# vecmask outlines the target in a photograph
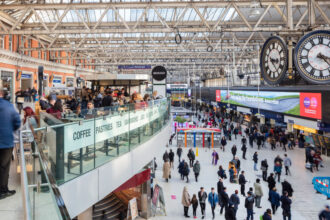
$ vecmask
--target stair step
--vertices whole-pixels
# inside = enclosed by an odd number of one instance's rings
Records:
[[[105,206],[100,206],[96,208],[94,208],[94,213],[101,212],[104,210],[110,209],[120,203],[120,201],[116,200],[112,201],[111,203],[107,204],[103,205]]]
[[[97,207],[102,206],[108,203],[110,203],[118,198],[114,197],[116,196],[110,195],[112,196],[107,197],[104,199],[100,201],[96,204],[95,203],[94,208],[99,208]]]
[[[118,216],[120,212],[120,210],[123,206],[123,205],[119,203],[120,204],[118,204],[111,209],[110,211],[108,210],[105,211],[105,213],[107,217],[108,220],[108,217]],[[94,220],[98,218],[101,218],[103,214],[102,212],[100,213],[96,213],[98,214],[93,213],[93,218]]]

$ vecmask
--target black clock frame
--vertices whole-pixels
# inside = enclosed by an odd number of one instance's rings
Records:
[[[271,36],[271,37],[267,39],[262,48],[262,50],[260,56],[260,70],[262,75],[264,79],[268,84],[275,85],[280,84],[283,80],[287,72],[288,66],[288,51],[287,46],[285,42],[281,37],[277,36]],[[265,65],[264,61],[266,50],[272,41],[276,41],[279,42],[283,49],[284,54],[286,59],[284,63],[284,66],[282,71],[279,75],[275,80],[269,77],[267,73],[267,72],[264,71]]]
[[[311,83],[316,84],[329,84],[330,82],[330,74],[328,78],[329,79],[323,80],[316,79],[311,76],[302,69],[300,68],[299,61],[299,53],[301,49],[303,49],[303,44],[306,40],[307,39],[312,38],[316,35],[321,34],[328,34],[330,37],[330,31],[324,30],[315,30],[317,31],[313,31],[303,36],[298,42],[295,48],[294,56],[294,60],[295,66],[298,71],[298,72],[302,78]]]

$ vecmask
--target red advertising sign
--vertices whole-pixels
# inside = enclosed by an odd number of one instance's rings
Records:
[[[220,102],[221,100],[221,91],[220,90],[216,90],[216,102]]]
[[[300,116],[303,116],[311,118],[320,119],[322,118],[322,111],[321,94],[319,93],[300,93]]]

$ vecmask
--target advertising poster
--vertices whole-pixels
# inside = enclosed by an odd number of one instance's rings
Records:
[[[216,90],[216,102],[220,102],[221,100],[221,90]]]
[[[311,118],[320,119],[322,118],[322,111],[321,94],[319,93],[300,93],[300,115],[303,116]]]
[[[221,90],[221,102],[226,103],[234,104],[248,107],[255,108],[277,112],[290,114],[295,115],[300,115],[300,92],[277,92],[259,91],[259,95],[257,91],[247,91],[233,90],[229,91],[229,95],[226,90]]]

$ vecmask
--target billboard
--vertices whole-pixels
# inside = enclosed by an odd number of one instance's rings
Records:
[[[321,119],[322,117],[321,95],[320,93],[300,93],[300,115],[306,117],[318,119]]]
[[[321,113],[322,106],[320,93],[311,93],[289,92],[255,91],[229,90],[229,95],[227,90],[221,90],[221,94],[220,98],[221,102],[226,103],[260,109],[300,116],[308,117],[310,118],[321,119],[322,111]]]
[[[221,90],[216,90],[216,102],[220,102],[221,100]]]

